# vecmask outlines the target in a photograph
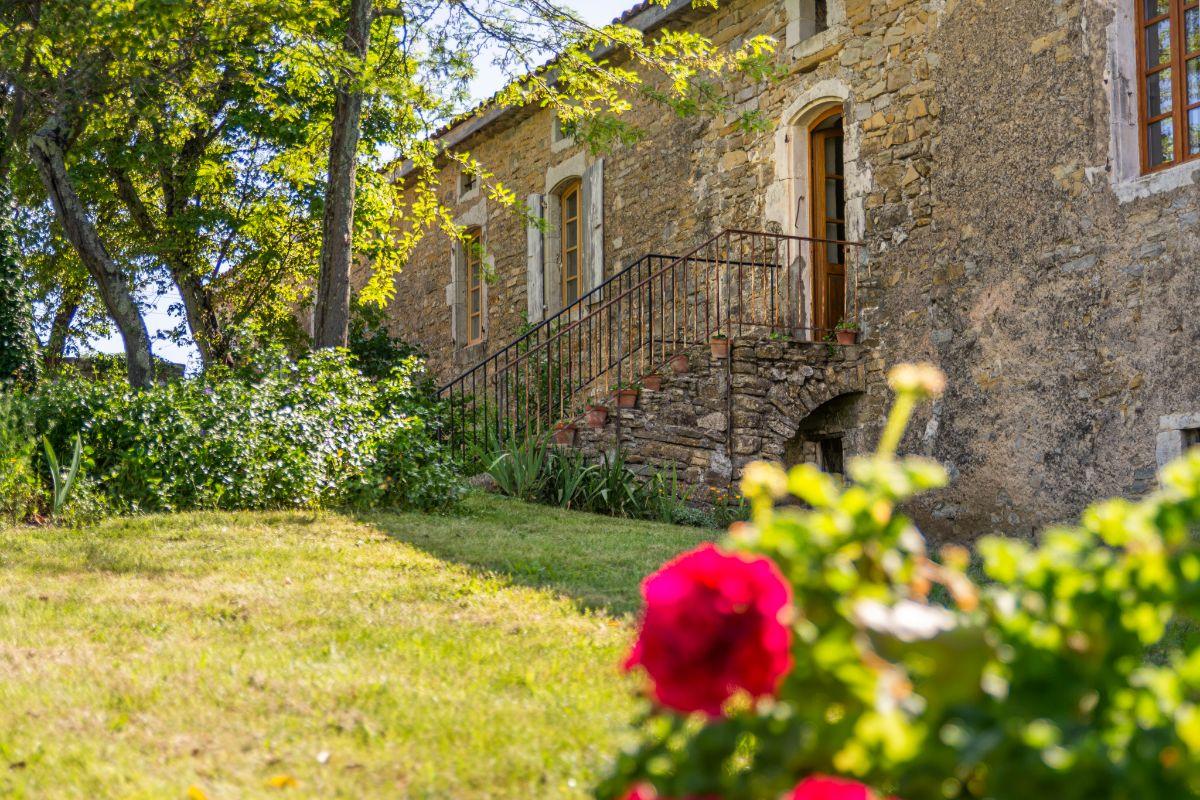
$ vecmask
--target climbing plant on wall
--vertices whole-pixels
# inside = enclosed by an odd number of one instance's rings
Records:
[[[38,368],[37,348],[32,326],[32,310],[24,276],[18,262],[10,219],[8,198],[0,191],[0,381],[16,380],[29,383],[36,379]]]

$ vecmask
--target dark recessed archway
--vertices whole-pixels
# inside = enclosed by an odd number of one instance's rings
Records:
[[[785,464],[790,467],[805,463],[814,463],[829,473],[840,474],[844,473],[844,441],[846,434],[859,426],[859,410],[864,394],[859,391],[840,395],[819,406],[799,423],[796,435],[785,445]]]

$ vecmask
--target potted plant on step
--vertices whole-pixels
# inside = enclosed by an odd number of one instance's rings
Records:
[[[595,429],[600,429],[604,427],[607,421],[609,410],[607,406],[603,404],[597,399],[593,399],[589,403],[586,414],[587,423],[590,428]]]
[[[564,421],[556,424],[553,434],[553,443],[560,446],[568,446],[573,445],[576,431],[575,425],[569,421]]]
[[[625,409],[631,409],[636,407],[639,394],[639,389],[635,386],[623,382],[618,384],[616,393],[618,408]]]
[[[711,356],[716,359],[725,359],[729,357],[731,343],[727,335],[720,333],[716,333],[710,339]]]
[[[659,374],[649,374],[644,376],[643,377],[641,383],[643,389],[654,391],[661,391],[663,382],[663,376]]]
[[[669,361],[670,367],[675,375],[687,374],[689,370],[689,356],[685,353],[679,353],[672,356]]]
[[[836,340],[839,345],[853,345],[857,343],[860,328],[857,322],[852,321],[848,319],[843,319],[837,325],[835,329]]]

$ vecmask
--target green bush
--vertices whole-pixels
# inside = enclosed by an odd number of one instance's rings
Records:
[[[685,555],[643,584],[648,606],[631,662],[644,669],[656,703],[639,723],[641,745],[621,756],[597,796],[605,800],[631,796],[739,800],[779,798],[813,775],[841,775],[906,800],[973,800],[1186,798],[1200,796],[1200,644],[1194,634],[1200,609],[1200,449],[1164,470],[1161,491],[1138,503],[1115,499],[1089,508],[1078,525],[1050,529],[1036,542],[988,537],[978,545],[980,579],[974,579],[971,556],[964,548],[945,548],[936,560],[900,505],[948,480],[939,463],[894,455],[915,403],[940,392],[943,384],[931,369],[906,368],[891,376],[899,397],[877,455],[850,463],[848,486],[807,464],[788,473],[764,463],[748,468],[743,487],[753,506],[753,524],[738,527],[719,550]],[[806,505],[775,508],[787,496]],[[838,797],[865,797],[852,787]]]
[[[34,467],[36,441],[28,407],[21,396],[0,387],[0,522],[14,522],[23,520],[38,512],[42,498],[42,486]]]
[[[5,187],[0,187],[0,381],[16,381],[31,383],[37,379],[40,365],[37,353],[37,342],[32,325],[32,305],[27,286],[27,277],[20,266],[13,235],[9,197]]]
[[[110,507],[121,512],[202,509],[310,508],[354,504],[430,508],[450,503],[459,496],[458,479],[448,454],[439,444],[441,409],[421,375],[419,360],[410,357],[378,382],[364,376],[345,352],[321,351],[295,363],[275,352],[238,371],[213,371],[202,379],[184,380],[135,393],[118,381],[64,377],[42,387],[30,397],[37,429],[46,433],[57,450],[64,451],[77,431],[83,436],[94,484]]]

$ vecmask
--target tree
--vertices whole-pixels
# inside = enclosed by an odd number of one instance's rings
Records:
[[[460,236],[436,197],[438,158],[455,158],[489,185],[491,198],[519,210],[518,201],[470,154],[443,152],[431,136],[434,125],[458,114],[468,83],[484,53],[491,49],[493,64],[514,79],[493,101],[496,106],[535,104],[549,106],[586,141],[598,148],[637,138],[637,131],[620,119],[633,96],[664,102],[684,114],[706,105],[728,107],[711,83],[732,71],[764,76],[772,46],[767,36],[753,39],[737,52],[723,53],[696,33],[661,31],[651,37],[625,25],[591,26],[567,6],[548,0],[497,3],[484,0],[346,0],[340,57],[333,65],[336,100],[329,154],[321,262],[315,310],[315,344],[319,347],[345,346],[349,321],[350,275],[354,260],[355,200],[358,161],[366,156],[359,147],[364,107],[390,109],[395,137],[385,142],[414,167],[416,194],[406,209],[410,236],[400,238],[388,264],[378,264],[365,297],[382,301],[390,295],[389,280],[428,226],[438,225]],[[669,89],[657,93],[646,86],[642,71],[665,75]],[[390,47],[397,49],[399,59],[372,57]],[[716,7],[716,0],[695,0],[694,5]],[[540,64],[553,55],[551,66]]]
[[[38,371],[37,348],[32,326],[32,313],[24,276],[17,262],[15,245],[11,227],[11,214],[6,213],[10,206],[6,194],[0,190],[0,384],[12,380],[30,382],[36,379]]]
[[[228,362],[236,335],[252,318],[288,315],[295,302],[279,285],[300,282],[290,271],[310,261],[315,235],[296,230],[308,223],[311,203],[287,173],[295,168],[279,158],[304,141],[296,130],[306,128],[305,98],[289,98],[288,39],[311,39],[302,26],[313,4],[282,0],[217,0],[188,4],[151,0],[131,6],[114,2],[95,2],[86,14],[0,12],[0,69],[48,121],[39,128],[31,123],[10,125],[31,142],[26,165],[52,202],[63,229],[97,284],[124,338],[131,368],[149,360],[148,341],[132,291],[122,302],[118,287],[176,286],[183,316],[205,364]],[[19,169],[17,179],[27,208],[40,200]],[[312,170],[298,170],[298,181],[308,181]],[[130,379],[145,384],[145,370]],[[67,301],[60,322],[69,318]],[[64,302],[79,293],[63,293]]]
[[[12,150],[12,184],[19,203],[28,212],[47,203],[123,339],[133,385],[146,385],[153,375],[150,341],[137,299],[152,290],[178,289],[183,326],[170,335],[192,333],[205,364],[226,362],[242,343],[277,335],[288,327],[305,294],[316,283],[316,345],[343,345],[349,321],[351,264],[364,261],[373,267],[363,298],[381,304],[391,299],[392,278],[424,235],[434,228],[461,235],[437,197],[439,165],[452,158],[479,177],[491,198],[521,214],[520,202],[468,153],[444,151],[431,133],[469,106],[468,85],[481,59],[490,58],[515,81],[494,101],[501,105],[552,105],[581,138],[601,147],[637,136],[620,118],[635,96],[668,103],[684,114],[716,101],[716,83],[733,71],[760,72],[770,43],[755,39],[735,53],[722,54],[696,34],[660,32],[651,37],[621,26],[594,28],[551,0],[516,3],[479,0],[138,0],[93,0],[84,10],[41,0],[16,0],[0,8],[0,88],[24,109],[7,120],[8,140],[29,144]],[[79,292],[46,292],[60,303],[59,332],[68,324]],[[666,91],[651,91],[640,74],[651,69],[666,77]],[[399,187],[393,179],[396,158],[411,165],[413,179]],[[538,66],[557,53],[552,67]]]

